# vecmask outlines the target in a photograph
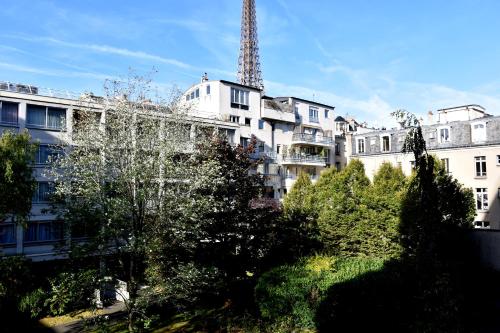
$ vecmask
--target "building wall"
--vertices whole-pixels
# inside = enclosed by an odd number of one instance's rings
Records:
[[[484,117],[479,119],[442,123],[423,127],[423,132],[429,154],[435,155],[437,159],[446,161],[450,174],[466,187],[473,189],[476,198],[476,189],[486,189],[487,197],[487,209],[477,209],[475,220],[478,227],[489,227],[493,229],[500,229],[500,204],[499,200],[500,182],[500,117]],[[401,153],[406,131],[402,130],[378,131],[363,134],[353,135],[351,139],[351,148],[353,152],[350,158],[360,159],[364,164],[367,175],[371,179],[383,162],[389,162],[396,166],[400,166],[406,175],[410,175],[412,171],[413,155]],[[381,147],[381,136],[389,136],[391,145],[389,152],[382,152]],[[478,136],[481,140],[473,140],[479,138],[474,133],[475,124],[484,124],[485,136]],[[482,171],[482,164],[477,168],[476,158],[484,158],[486,167],[485,175],[477,174],[477,171]],[[358,144],[359,139],[365,139],[365,152],[359,152]],[[448,140],[441,137],[440,129],[448,128]],[[476,203],[476,208],[484,205]],[[369,143],[373,141],[373,146]]]
[[[82,108],[94,110],[101,113],[102,120],[104,120],[104,105],[100,103],[84,102],[79,100],[5,91],[0,90],[0,101],[17,103],[17,124],[8,124],[0,121],[0,135],[7,130],[17,133],[27,130],[34,141],[38,142],[41,147],[57,144],[64,138],[71,138],[73,134],[73,122],[75,113]],[[50,207],[48,202],[41,200],[33,202],[31,213],[28,224],[28,230],[24,230],[21,225],[15,225],[8,220],[0,225],[0,250],[2,254],[7,255],[23,254],[35,260],[47,260],[56,258],[52,247],[58,240],[50,236],[56,234],[53,228],[56,217],[47,211]],[[38,128],[27,123],[27,105],[35,105],[47,107],[53,107],[65,110],[64,114],[66,121],[62,129]],[[192,122],[191,136],[196,134],[194,127],[199,126],[208,126],[228,131],[233,131],[235,139],[239,143],[239,126],[213,118],[189,117]],[[35,163],[34,168],[34,177],[38,183],[51,182],[45,175],[44,169],[48,166],[42,163]]]

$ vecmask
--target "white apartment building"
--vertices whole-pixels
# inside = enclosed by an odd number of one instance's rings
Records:
[[[323,169],[335,164],[340,169],[345,163],[345,150],[343,144],[343,132],[335,133],[334,107],[316,102],[293,97],[266,97],[260,89],[233,82],[221,80],[215,80],[209,81],[205,76],[201,83],[194,85],[183,94],[182,102],[190,111],[192,115],[231,122],[239,126],[239,130],[235,132],[235,136],[228,139],[245,147],[253,135],[258,141],[256,157],[262,157],[264,162],[258,171],[266,175],[268,196],[280,200],[290,189],[300,173],[305,172],[311,176],[312,181],[316,181]],[[339,143],[336,151],[335,134],[338,134]]]
[[[104,98],[87,95],[80,96],[72,93],[39,88],[27,85],[4,83],[0,82],[0,136],[5,131],[19,133],[27,129],[33,140],[39,142],[39,148],[35,159],[34,172],[37,183],[37,188],[32,199],[33,205],[27,228],[15,224],[8,220],[0,224],[0,255],[9,255],[22,254],[36,261],[55,258],[53,249],[54,245],[63,239],[63,232],[57,217],[47,212],[51,190],[51,182],[44,175],[49,157],[59,153],[52,145],[59,143],[63,133],[70,137],[77,132],[78,110],[84,106],[95,111],[97,118],[102,117],[101,122],[105,119],[104,115],[106,111]],[[230,137],[238,137],[240,127],[234,123],[199,117],[190,117],[190,135],[197,135],[196,127],[212,127],[225,132]]]
[[[429,153],[433,154],[442,161],[450,174],[466,187],[471,188],[474,192],[476,208],[476,216],[474,224],[476,228],[500,229],[500,117],[488,115],[484,108],[478,105],[468,105],[438,110],[435,120],[430,112],[427,124],[423,126],[423,133]],[[367,175],[372,179],[374,174],[383,162],[389,162],[402,168],[403,172],[407,175],[411,174],[414,164],[414,158],[412,154],[401,154],[406,132],[403,128],[398,130],[379,130],[366,133],[355,133],[348,138],[350,143],[352,152],[349,158],[357,158],[364,163]]]

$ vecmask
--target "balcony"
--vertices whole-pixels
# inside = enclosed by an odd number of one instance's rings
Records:
[[[334,144],[334,138],[320,135],[316,135],[305,133],[294,133],[292,139],[292,144],[305,144],[323,146],[330,146]]]
[[[291,105],[286,104],[278,102],[271,100],[263,100],[262,111],[262,118],[267,119],[282,121],[284,122],[295,123],[295,115]]]
[[[285,165],[298,165],[315,166],[319,166],[326,167],[326,163],[327,159],[328,158],[317,155],[305,155],[303,156],[294,155],[290,156],[287,156],[282,158],[282,164]]]

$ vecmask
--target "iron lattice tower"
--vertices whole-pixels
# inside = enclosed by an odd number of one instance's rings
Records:
[[[255,0],[244,0],[243,2],[241,28],[240,51],[238,69],[238,79],[239,83],[245,85],[263,89],[263,81],[260,66],[258,42]]]

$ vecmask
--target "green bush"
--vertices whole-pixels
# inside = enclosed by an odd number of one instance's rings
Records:
[[[279,266],[262,275],[259,279],[255,291],[256,300],[262,317],[267,320],[273,325],[282,324],[287,324],[296,328],[315,328],[316,324],[314,319],[318,307],[326,296],[327,292],[333,285],[353,279],[368,272],[382,269],[384,260],[364,258],[339,258],[324,256],[314,256],[299,260],[296,264]]]
[[[21,312],[28,313],[32,319],[36,319],[41,317],[46,314],[47,309],[45,305],[46,297],[47,299],[47,294],[42,288],[38,288],[24,296],[20,301],[19,305],[19,309]]]
[[[48,306],[51,314],[54,315],[60,315],[78,309],[90,306],[94,291],[97,286],[97,272],[94,270],[83,270],[75,273],[65,272],[61,273],[55,278],[49,280],[51,288],[48,299],[45,302],[45,306]]]

